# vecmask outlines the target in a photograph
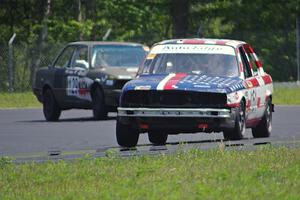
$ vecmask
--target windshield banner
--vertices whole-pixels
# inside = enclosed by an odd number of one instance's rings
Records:
[[[180,44],[170,44],[166,45],[158,45],[154,47],[153,48],[150,53],[151,54],[174,54],[172,53],[189,54],[193,53],[197,54],[220,54],[231,55],[235,55],[235,51],[233,47],[220,45],[200,44],[202,45],[196,44],[198,45]]]

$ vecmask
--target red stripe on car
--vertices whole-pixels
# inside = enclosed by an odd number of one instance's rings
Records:
[[[262,63],[258,60],[256,60],[255,63],[258,68],[262,67]]]
[[[184,40],[183,43],[184,44],[203,44],[206,42],[204,40],[190,39],[186,39],[188,40]]]
[[[164,90],[169,90],[176,89],[175,87],[178,82],[183,78],[187,76],[187,74],[183,73],[179,73],[177,74],[169,80],[168,81],[165,85],[164,88]]]
[[[270,75],[266,75],[262,76],[262,78],[265,84],[269,84],[272,83],[272,79]]]
[[[240,103],[239,102],[237,103],[230,103],[226,104],[226,108],[227,107],[233,108],[240,107]]]
[[[219,45],[225,45],[226,43],[226,41],[218,40],[220,41],[216,41],[216,44]]]

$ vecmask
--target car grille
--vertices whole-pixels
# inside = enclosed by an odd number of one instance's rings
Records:
[[[221,93],[199,92],[191,92],[174,90],[156,91],[151,90],[145,91],[131,90],[133,91],[128,91],[122,96],[121,107],[152,107],[159,108],[165,107],[174,108],[178,107],[185,108],[203,108],[207,107],[214,108],[220,108],[225,106],[227,99],[226,94]]]

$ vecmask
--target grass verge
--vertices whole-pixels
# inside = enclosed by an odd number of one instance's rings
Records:
[[[290,88],[279,87],[274,89],[273,102],[276,105],[281,105],[279,104],[288,105],[300,105],[300,87]]]
[[[180,151],[171,155],[149,156],[121,158],[111,152],[106,158],[88,159],[82,159],[71,162],[60,161],[56,163],[51,162],[40,164],[29,164],[15,165],[2,158],[0,162],[0,199],[299,199],[300,177],[300,148],[291,149],[267,147],[253,151],[228,151],[218,150],[202,151],[198,150]]]
[[[0,93],[0,108],[4,109],[7,108],[30,108],[41,107],[42,104],[39,102],[38,101],[32,92],[15,92],[13,93]]]

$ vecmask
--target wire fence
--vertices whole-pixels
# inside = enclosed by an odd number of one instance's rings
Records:
[[[12,47],[12,56],[10,59],[9,52],[9,46],[0,45],[0,92],[5,92],[9,91],[9,83],[11,78],[13,91],[26,91],[31,90],[32,82],[35,71],[40,67],[49,66],[60,50],[65,44],[52,44],[44,45],[40,52],[36,47],[30,46],[26,44],[17,44]],[[10,61],[12,64],[12,74],[10,77],[9,69],[9,65]]]
[[[41,67],[49,66],[52,62],[59,52],[66,44],[61,43],[57,44],[44,44],[42,49],[38,52],[38,48],[34,46],[30,46],[26,44],[17,44],[13,45],[13,51],[12,60],[10,61],[9,50],[9,45],[0,45],[0,92],[9,92],[9,80],[12,79],[12,83],[13,91],[27,91],[31,90],[33,78],[36,70]],[[293,82],[277,82],[273,84],[276,87],[300,87],[298,82]],[[12,62],[12,76],[10,78],[9,70],[9,61]],[[283,68],[281,73],[285,73]]]

